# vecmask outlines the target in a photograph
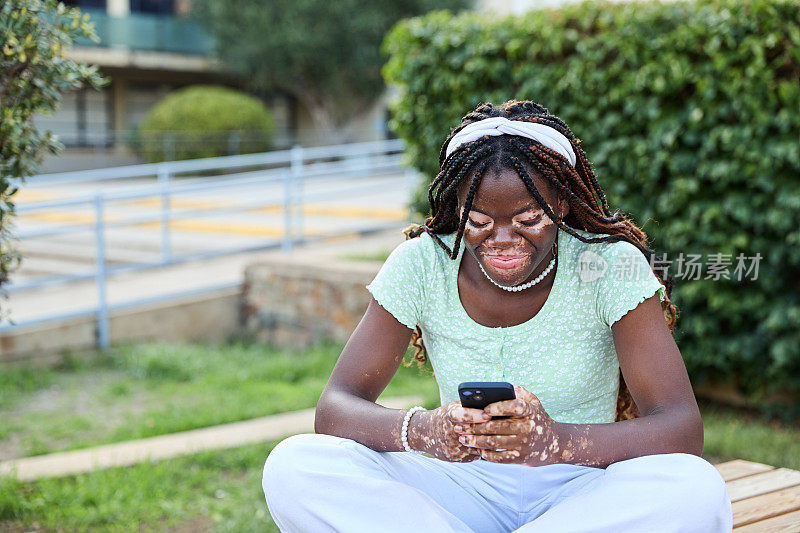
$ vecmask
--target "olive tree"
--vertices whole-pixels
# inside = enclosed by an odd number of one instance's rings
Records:
[[[45,152],[58,154],[64,147],[50,131],[38,131],[32,120],[35,115],[51,113],[58,108],[63,92],[88,85],[98,89],[107,82],[94,67],[72,60],[65,53],[80,35],[98,41],[88,15],[55,0],[4,0],[0,6],[0,286],[8,280],[8,274],[21,259],[14,246],[10,225],[15,211],[12,198],[26,177],[35,174]]]

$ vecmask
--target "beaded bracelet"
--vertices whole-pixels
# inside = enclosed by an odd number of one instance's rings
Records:
[[[405,451],[410,452],[415,452],[420,454],[423,452],[410,448],[408,443],[407,436],[408,425],[411,417],[415,412],[420,411],[424,411],[428,410],[421,406],[415,406],[410,408],[405,415],[404,420],[402,425],[401,438],[402,443]]]

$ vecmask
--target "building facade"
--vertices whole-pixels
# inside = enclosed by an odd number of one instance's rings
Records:
[[[64,0],[65,4],[79,8],[90,15],[100,42],[94,43],[87,39],[80,39],[67,53],[73,59],[97,66],[110,83],[100,90],[88,88],[65,94],[60,107],[55,114],[35,117],[36,127],[53,131],[65,145],[66,151],[58,157],[45,158],[42,168],[43,173],[139,162],[135,149],[137,127],[152,106],[171,91],[194,84],[213,84],[240,88],[240,81],[226,74],[213,58],[214,40],[192,17],[189,0]],[[293,129],[294,107],[289,99],[277,95],[265,102],[272,110],[280,137],[286,138]]]

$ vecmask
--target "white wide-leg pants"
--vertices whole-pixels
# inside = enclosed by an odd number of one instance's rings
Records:
[[[331,532],[357,533],[430,532],[492,533],[496,532],[535,533],[605,532],[668,533],[715,533],[732,531],[732,507],[726,486],[719,472],[707,461],[692,454],[676,453],[644,456],[613,463],[605,469],[571,464],[556,464],[536,467],[479,460],[460,464],[408,452],[378,452],[353,440],[325,434],[304,433],[288,437],[276,445],[265,462],[262,485],[271,516],[282,532],[322,533]]]

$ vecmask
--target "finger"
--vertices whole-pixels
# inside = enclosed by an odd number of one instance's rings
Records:
[[[448,434],[446,437],[446,442],[447,446],[453,450],[457,450],[458,453],[456,455],[460,454],[467,455],[478,453],[480,452],[477,448],[471,447],[465,445],[460,441],[456,435],[452,435]]]
[[[474,447],[466,446],[458,441],[457,445],[462,453],[469,457],[476,457],[474,458],[480,457],[480,449]]]
[[[470,449],[469,452],[464,454],[461,458],[456,461],[460,462],[471,462],[480,459],[480,451],[476,449]]]
[[[492,403],[486,406],[483,411],[490,416],[510,416],[523,417],[533,415],[533,405],[529,402],[518,398],[511,400],[506,400]]]
[[[523,387],[517,384],[514,388],[516,397],[532,403],[538,403],[539,399],[534,394]]]
[[[455,425],[453,430],[459,434],[474,434],[479,435],[502,434],[518,434],[524,430],[519,419],[509,419],[491,420],[487,422],[466,424],[468,423]]]
[[[493,450],[500,449],[512,449],[519,447],[519,437],[516,435],[490,435],[486,436],[480,435],[461,435],[459,440],[463,445],[476,448]]]
[[[466,408],[462,406],[456,406],[448,412],[448,416],[453,423],[463,423],[482,422],[490,420],[490,416],[484,413],[484,409]]]
[[[519,451],[515,450],[496,451],[481,449],[480,456],[489,461],[503,463],[521,463]]]

